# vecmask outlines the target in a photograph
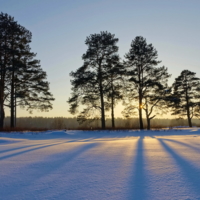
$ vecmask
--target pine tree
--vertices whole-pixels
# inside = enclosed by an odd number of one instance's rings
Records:
[[[35,59],[31,57],[29,61],[26,61],[26,69],[21,73],[16,73],[15,82],[15,96],[14,94],[15,100],[15,109],[18,105],[19,106],[26,109],[27,111],[31,112],[36,109],[42,111],[47,111],[52,108],[52,103],[51,103],[54,99],[52,95],[49,91],[49,84],[46,80],[47,76],[46,72],[43,71],[40,65],[40,61]],[[15,110],[15,116],[16,114],[16,108]]]
[[[10,16],[7,14],[1,13],[0,16],[0,127],[3,127],[5,114],[4,111],[4,104],[8,97],[8,80],[9,82],[11,77],[8,74],[9,71],[10,73],[11,65],[11,61],[10,49],[11,45],[10,40],[10,24],[13,23],[14,23],[14,18]]]
[[[127,94],[130,102],[131,101],[133,100],[138,101],[138,106],[131,106],[129,104],[130,109],[137,108],[139,112],[139,118],[140,130],[144,129],[142,117],[142,112],[145,102],[145,96],[149,87],[151,87],[150,85],[152,81],[152,77],[150,76],[150,72],[153,68],[155,66],[161,62],[157,60],[157,52],[155,48],[154,48],[152,44],[147,44],[146,39],[145,40],[142,36],[138,36],[131,42],[131,47],[129,51],[125,56],[126,60],[125,63],[127,70],[128,83],[127,84]]]
[[[147,129],[150,130],[151,126],[151,120],[156,117],[157,114],[161,114],[165,113],[168,109],[168,100],[171,94],[170,93],[170,88],[169,88],[167,83],[168,81],[168,79],[171,75],[167,73],[167,68],[163,66],[164,67],[154,67],[149,74],[151,78],[149,81],[148,87],[145,93],[144,97],[144,101],[143,110],[145,111],[146,115],[147,125]]]
[[[99,34],[92,34],[86,38],[85,44],[89,47],[88,48],[85,54],[83,54],[82,58],[84,62],[83,66],[79,68],[76,72],[71,72],[70,74],[73,79],[71,80],[72,88],[72,92],[73,90],[72,97],[67,101],[70,105],[70,112],[74,115],[77,111],[79,104],[81,104],[85,106],[84,110],[80,113],[79,118],[82,119],[86,119],[90,117],[96,112],[100,112],[102,128],[104,130],[106,126],[105,121],[105,114],[106,104],[105,106],[106,81],[107,73],[106,75],[107,67],[107,63],[111,58],[118,50],[117,44],[118,40],[113,34],[106,32],[102,32]]]
[[[114,55],[111,59],[107,61],[107,69],[106,73],[107,79],[106,77],[107,83],[106,90],[106,94],[108,102],[108,111],[110,108],[111,112],[111,116],[112,128],[115,128],[115,121],[114,108],[118,102],[118,101],[123,99],[123,93],[124,85],[123,83],[125,72],[124,66],[120,63],[120,59],[118,55]]]
[[[47,110],[52,108],[52,103],[50,102],[54,100],[52,95],[49,91],[49,84],[46,80],[46,73],[44,72],[39,64],[39,61],[35,59],[36,54],[31,52],[30,45],[32,36],[31,32],[26,29],[15,21],[13,17],[3,13],[0,13],[0,26],[1,32],[0,36],[1,44],[1,103],[1,110],[3,110],[4,105],[10,106],[11,120],[10,126],[13,127],[16,125],[16,106],[19,105],[25,107],[29,110],[36,109],[42,110]],[[3,125],[3,117],[1,117],[1,128]],[[16,101],[20,98],[20,103]],[[0,115],[3,116],[3,113]]]
[[[200,78],[197,78],[195,73],[188,70],[183,70],[179,76],[175,79],[175,81],[172,86],[173,94],[172,105],[171,103],[172,111],[172,115],[177,115],[181,117],[181,118],[185,116],[187,117],[189,127],[192,127],[192,119],[195,115],[195,117],[199,117],[200,116],[199,112],[200,98]]]

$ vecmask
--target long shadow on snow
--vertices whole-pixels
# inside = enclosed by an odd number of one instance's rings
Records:
[[[198,169],[189,163],[187,160],[180,156],[164,142],[163,143],[162,139],[158,139],[158,140],[164,148],[171,156],[176,162],[182,171],[183,174],[188,181],[190,186],[191,186],[194,192],[196,192],[197,195],[200,195],[200,178],[199,180],[200,174],[200,169]]]
[[[0,153],[4,153],[8,152],[22,149],[31,147],[40,146],[44,145],[45,144],[31,144],[33,145],[28,145],[20,147],[17,147],[13,148],[0,151]]]
[[[37,147],[44,146],[44,144],[32,144],[34,145],[29,145],[20,147],[12,148],[13,149],[8,149],[0,151],[0,153],[4,153],[8,152],[22,149],[32,147],[39,146]],[[87,142],[92,140],[93,139],[81,140],[74,139],[72,140],[68,140],[63,143],[81,142]],[[1,156],[0,159],[1,161]]]
[[[184,146],[192,149],[198,152],[200,151],[200,148],[195,147],[191,145],[178,141],[170,139],[162,139],[162,140],[171,142]]]
[[[55,155],[49,160],[48,161],[46,160],[37,164],[33,166],[32,164],[28,166],[26,165],[24,169],[20,169],[23,170],[25,175],[31,179],[27,181],[25,182],[30,184],[26,184],[26,186],[27,190],[32,184],[36,184],[36,181],[40,180],[42,178],[48,177],[53,174],[56,176],[60,175],[58,174],[60,173],[52,173],[62,167],[66,166],[66,163],[68,163],[85,152],[99,145],[98,143],[91,143],[89,144],[80,145],[80,147],[78,147],[69,151],[63,152],[64,153],[59,153]],[[59,181],[59,177],[55,177],[54,176],[53,182],[55,181]],[[23,192],[24,188],[25,189],[23,186],[22,191],[15,191],[15,193],[18,193]],[[19,184],[17,180],[16,182],[12,183],[15,185],[17,185]],[[30,174],[31,170],[34,175],[35,176],[30,176]],[[67,174],[67,170],[63,170],[65,175]],[[44,168],[44,164],[46,166],[45,169],[46,170],[40,170]],[[41,187],[41,191],[44,191],[43,187],[42,189]],[[68,167],[71,165],[67,164],[67,168]],[[32,169],[35,169],[35,171],[32,171]],[[59,172],[62,172],[60,169]],[[63,175],[61,174],[60,174],[61,176]],[[51,190],[51,188],[48,189]],[[52,183],[47,183],[50,184]]]
[[[45,161],[45,165],[50,167],[45,170],[45,174],[51,174],[51,172],[58,169],[82,154],[90,149],[91,149],[99,145],[100,144],[95,143],[91,143],[89,144],[85,144],[81,145],[78,147],[74,149],[71,149],[62,153],[59,153],[53,156],[56,158],[56,162],[55,159],[51,159],[50,161]],[[44,173],[40,175],[44,176]]]
[[[29,152],[36,150],[45,148],[58,145],[61,144],[67,143],[65,142],[60,142],[56,143],[47,145],[42,145],[38,147],[25,150],[26,151],[22,151],[8,155],[0,157],[0,160],[2,160],[12,157],[16,156]],[[26,146],[25,148],[27,148]]]
[[[130,185],[130,188],[129,195],[128,199],[139,199],[143,200],[147,199],[147,190],[146,192],[147,186],[147,182],[145,176],[144,160],[143,143],[144,136],[140,136],[140,138],[138,141],[136,149],[137,150],[135,160],[134,166],[134,170],[131,176],[132,179],[129,185]]]

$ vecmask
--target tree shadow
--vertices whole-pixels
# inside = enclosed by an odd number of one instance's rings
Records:
[[[12,154],[6,156],[0,157],[0,161],[1,160],[11,157],[22,154],[23,153],[30,152],[30,151],[39,149],[51,146],[53,146],[66,143],[81,142],[87,142],[91,141],[91,139],[83,140],[85,141],[74,139],[73,140],[69,140],[56,143],[53,144],[51,143],[47,145],[43,144],[36,144],[28,145],[21,147],[11,148],[13,149],[8,149],[0,151],[0,153],[6,153],[12,151],[14,151],[27,148],[32,147],[36,147],[38,148],[34,148],[19,152]]]
[[[195,167],[189,162],[185,159],[179,155],[162,140],[164,139],[158,139],[158,140],[164,148],[171,156],[175,161],[180,168],[181,170],[181,172],[188,182],[189,187],[190,186],[194,193],[200,196],[200,178],[199,180],[200,174],[200,169]]]
[[[140,136],[136,148],[136,155],[134,165],[134,169],[131,176],[130,187],[129,195],[128,199],[144,200],[147,199],[147,184],[145,172],[144,155],[144,151],[143,142],[144,136]]]
[[[55,155],[49,157],[49,158],[39,162],[40,163],[34,162],[23,167],[25,168],[19,170],[24,172],[23,173],[26,178],[27,179],[20,179],[20,178],[15,176],[15,174],[17,174],[17,176],[21,176],[21,174],[18,175],[18,172],[14,174],[13,175],[14,179],[13,180],[13,186],[11,186],[17,189],[12,191],[11,192],[11,196],[16,195],[18,196],[26,190],[27,191],[31,190],[32,186],[34,189],[34,185],[42,181],[43,183],[47,181],[52,181],[51,185],[52,184],[59,181],[59,176],[61,176],[65,170],[67,170],[68,165],[65,165],[68,163],[85,152],[99,145],[98,143],[90,143],[88,144],[80,145],[80,146],[74,149],[70,149],[70,150],[55,154]],[[42,186],[40,192],[44,192],[46,190],[52,190],[52,188],[46,188],[46,186],[43,188]],[[49,176],[53,176],[54,177],[49,179]],[[24,185],[23,187],[19,187],[19,185]],[[19,180],[21,180],[20,184]],[[26,183],[26,185],[23,184]],[[45,171],[44,169],[45,166]]]
[[[13,148],[0,151],[0,153],[4,153],[8,152],[22,149],[31,147],[40,146],[44,145],[45,144],[31,144],[33,145],[28,145],[20,147],[17,147]]]
[[[45,148],[55,146],[60,144],[64,144],[66,142],[59,142],[52,144],[53,143],[46,145],[39,145],[39,147],[33,148],[18,152],[4,156],[0,157],[0,160],[2,160],[16,156],[26,153],[36,150],[42,149]],[[29,148],[27,146],[23,148]],[[34,144],[33,146],[35,146]],[[37,144],[36,146],[38,146]],[[32,147],[31,145],[30,147]]]
[[[161,139],[163,140],[171,142],[184,146],[192,149],[198,152],[200,151],[200,148],[195,147],[186,143],[185,143],[178,141],[170,139]]]
[[[55,160],[57,159],[51,159],[54,161],[50,161],[49,164],[48,163],[46,164],[52,166],[49,169],[49,171],[46,171],[46,174],[50,174],[52,172],[50,171],[56,170],[60,167],[65,166],[63,165],[69,162],[82,154],[87,151],[94,148],[100,144],[97,143],[88,143],[90,144],[85,144],[81,145],[74,149],[69,150],[62,153],[57,154],[59,155],[59,160],[58,158],[56,163]],[[55,157],[58,157],[56,154]]]

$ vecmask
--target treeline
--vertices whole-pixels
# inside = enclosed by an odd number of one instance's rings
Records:
[[[170,112],[179,118],[186,118],[189,126],[193,127],[192,118],[200,118],[200,79],[196,77],[196,73],[188,70],[183,70],[170,87],[168,84],[168,80],[171,76],[165,66],[157,66],[162,62],[158,60],[158,55],[157,51],[152,44],[148,44],[145,38],[141,36],[135,37],[132,41],[129,49],[123,59],[119,56],[117,44],[119,40],[115,35],[105,31],[98,34],[92,34],[86,38],[85,44],[88,48],[82,57],[83,61],[83,65],[76,70],[70,73],[71,79],[72,91],[71,96],[68,100],[70,113],[75,115],[77,120],[81,124],[89,124],[94,123],[100,120],[102,129],[109,127],[115,128],[118,126],[116,121],[115,112],[117,104],[121,101],[124,106],[122,113],[126,120],[132,119],[132,127],[136,124],[133,117],[138,116],[139,126],[140,129],[150,129],[153,125],[155,117]],[[5,115],[4,110],[5,106],[10,107],[10,127],[15,127],[17,118],[16,107],[19,106],[31,112],[35,109],[43,111],[47,111],[52,108],[53,95],[49,92],[49,84],[46,73],[40,66],[40,61],[36,59],[36,53],[32,52],[30,45],[32,37],[31,32],[21,25],[12,17],[7,14],[1,13],[0,16],[0,128],[3,128]],[[107,120],[106,115],[110,111],[111,120]]]
[[[200,79],[196,77],[196,73],[184,69],[171,86],[168,85],[168,80],[171,76],[165,66],[157,66],[162,62],[158,60],[158,55],[157,51],[152,44],[148,44],[143,36],[137,36],[131,43],[129,51],[125,55],[123,61],[118,54],[118,48],[117,44],[118,40],[115,35],[105,31],[98,34],[92,34],[86,38],[87,51],[82,55],[83,65],[75,71],[70,73],[72,88],[72,94],[68,101],[70,108],[70,113],[76,115],[80,123],[83,123],[84,121],[100,119],[102,129],[107,128],[105,113],[110,111],[111,115],[112,128],[116,128],[115,121],[114,108],[120,100],[125,107],[123,112],[124,117],[129,118],[139,115],[139,125],[140,129],[144,129],[144,121],[143,117],[145,117],[146,127],[150,130],[152,121],[157,115],[170,112],[180,118],[187,118],[188,124],[192,128],[192,119],[200,117]]]
[[[92,121],[94,122],[85,121],[85,123],[81,124],[77,123],[77,118],[71,118],[57,117],[53,118],[39,117],[19,117],[21,118],[17,118],[17,127],[29,130],[30,129],[83,129],[100,129],[101,127],[101,119]],[[187,126],[187,120],[185,119],[165,119],[159,118],[161,119],[153,119],[152,122],[152,128],[169,128],[177,126]],[[116,129],[138,129],[140,128],[138,118],[131,118],[127,119],[121,118],[117,118],[115,119],[116,123]],[[112,120],[110,119],[106,119],[107,128],[112,128]],[[9,127],[10,123],[10,117],[6,117],[5,120],[5,127]],[[200,126],[200,120],[196,119],[194,119],[194,125],[196,126]],[[148,124],[144,123],[144,127],[146,128]]]
[[[49,84],[46,79],[47,77],[46,72],[43,71],[40,65],[40,61],[36,59],[36,53],[32,52],[30,46],[32,36],[31,32],[21,25],[10,16],[8,14],[0,13],[0,128],[2,128],[4,124],[4,120],[5,116],[4,110],[5,106],[10,108],[10,127],[15,127],[16,123],[16,107],[19,106],[31,112],[34,108],[42,111],[46,111],[52,108],[52,102],[54,99],[52,95],[49,91]]]

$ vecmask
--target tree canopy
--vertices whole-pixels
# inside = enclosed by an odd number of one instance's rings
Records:
[[[97,112],[97,117],[100,114],[101,121],[103,130],[106,126],[105,121],[105,111],[108,107],[108,102],[106,102],[107,83],[108,73],[108,66],[110,66],[110,62],[113,62],[115,56],[118,50],[117,44],[118,40],[114,35],[108,32],[102,32],[99,34],[92,34],[86,38],[85,44],[89,47],[88,48],[85,54],[83,54],[82,58],[84,62],[83,66],[79,68],[76,72],[71,72],[70,74],[73,79],[71,80],[72,88],[72,97],[67,101],[70,105],[70,113],[76,113],[78,107],[80,103],[85,106],[83,110],[78,117],[81,120],[92,117],[94,120],[94,112]]]
[[[153,92],[152,88],[157,86],[161,83],[159,79],[155,79],[155,76],[159,76],[158,72],[159,73],[160,73],[158,69],[156,71],[155,66],[156,66],[161,62],[157,60],[157,52],[155,48],[154,48],[152,44],[147,44],[146,39],[141,36],[137,36],[131,43],[131,47],[129,51],[125,56],[125,60],[124,64],[126,68],[127,72],[126,71],[127,79],[127,84],[126,86],[128,103],[127,104],[127,110],[125,113],[130,110],[133,114],[133,109],[138,109],[139,115],[139,119],[140,129],[144,129],[142,117],[142,111],[145,106],[147,110],[147,99],[150,95],[150,91]],[[132,101],[137,101],[138,106],[132,105],[131,104]],[[163,70],[165,70],[164,67]]]
[[[197,119],[200,115],[199,109],[200,105],[200,78],[196,77],[196,73],[188,70],[183,70],[179,76],[175,79],[175,81],[172,86],[173,92],[172,105],[171,103],[172,111],[172,115],[177,115],[182,118],[182,117],[186,116],[188,120],[188,124],[191,128],[192,126],[192,119],[193,117],[197,117]]]
[[[30,111],[34,109],[38,109],[42,111],[52,109],[52,103],[51,103],[54,99],[52,95],[49,91],[49,84],[46,80],[47,77],[46,72],[43,71],[40,65],[40,61],[35,58],[36,54],[31,51],[30,45],[32,37],[31,32],[21,25],[12,17],[7,14],[1,13],[0,16],[0,69],[1,76],[0,87],[0,126],[3,127],[4,113],[4,106],[10,107],[11,113],[11,127],[14,127],[16,123],[16,106],[19,105],[25,108]]]

